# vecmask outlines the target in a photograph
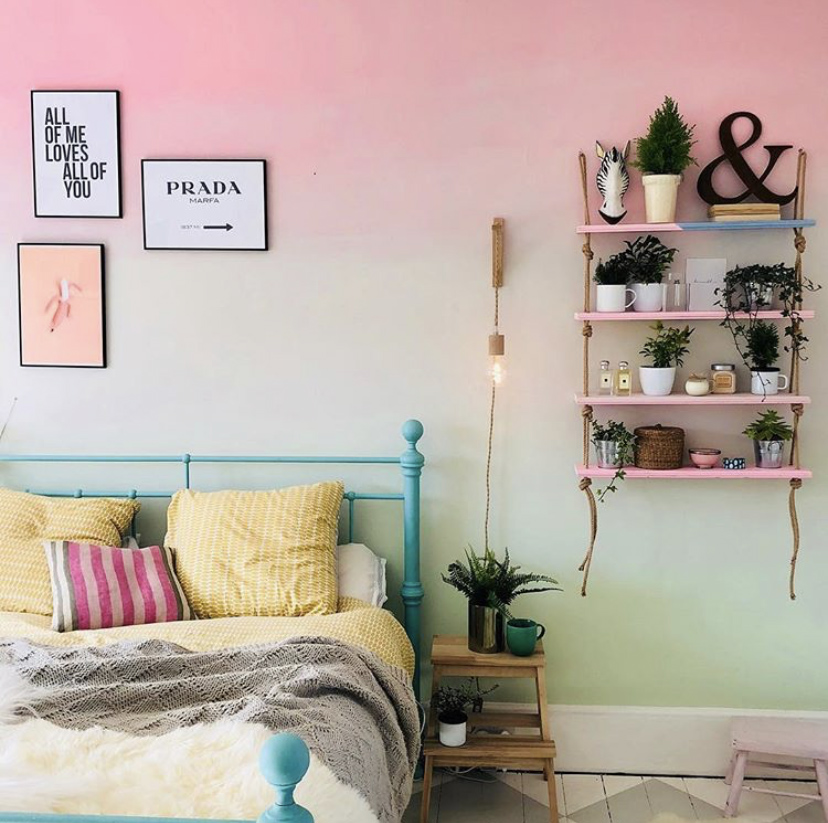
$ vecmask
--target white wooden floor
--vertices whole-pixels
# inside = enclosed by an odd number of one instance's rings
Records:
[[[565,775],[557,777],[560,823],[648,823],[659,814],[670,813],[686,821],[705,821],[722,819],[728,789],[722,780],[693,778],[657,778],[638,776]],[[548,805],[546,786],[539,775],[499,772],[493,782],[483,783],[467,781],[446,775],[436,777],[429,823],[548,823]],[[753,823],[826,823],[821,803],[746,792],[742,794],[739,819]],[[403,823],[418,823],[421,786],[419,782]],[[795,791],[816,792],[814,784],[773,781],[775,787]],[[765,785],[766,781],[746,781],[746,785]]]

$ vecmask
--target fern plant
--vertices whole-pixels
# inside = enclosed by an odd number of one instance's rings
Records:
[[[466,563],[460,560],[450,563],[446,574],[442,574],[442,580],[465,595],[472,605],[494,608],[507,618],[511,618],[510,606],[519,595],[549,591],[560,591],[558,581],[546,575],[520,572],[521,566],[511,564],[508,548],[504,551],[504,559],[500,561],[491,549],[486,549],[482,557],[477,556],[470,547],[465,551]]]
[[[695,126],[689,126],[680,113],[674,100],[667,96],[661,106],[651,115],[647,134],[636,139],[637,153],[632,165],[645,173],[654,174],[681,175],[690,164],[697,164],[691,153]]]

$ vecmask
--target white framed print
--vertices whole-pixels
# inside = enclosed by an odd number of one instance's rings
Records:
[[[267,218],[266,161],[261,159],[198,160],[159,159],[144,159],[142,163],[142,180],[144,249],[193,250],[267,250]]]
[[[120,151],[119,92],[90,90],[72,91],[32,90],[31,107],[34,187],[34,214],[38,217],[122,218]]]

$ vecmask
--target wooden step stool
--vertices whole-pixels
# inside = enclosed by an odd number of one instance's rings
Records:
[[[425,761],[421,814],[421,823],[428,821],[433,769],[439,767],[507,768],[542,771],[547,781],[550,806],[550,823],[559,823],[554,770],[555,744],[552,739],[548,715],[545,674],[545,656],[541,640],[537,642],[535,654],[527,657],[517,657],[508,652],[493,654],[479,654],[468,650],[466,636],[434,636],[431,658],[433,667],[432,698],[427,735],[423,750]],[[527,678],[534,681],[537,704],[537,712],[483,712],[469,715],[469,727],[522,728],[540,729],[540,736],[517,735],[491,736],[470,734],[465,745],[458,747],[444,747],[436,737],[436,711],[433,698],[444,676],[507,678]]]
[[[771,718],[738,718],[733,721],[732,736],[733,753],[726,780],[731,786],[725,810],[726,818],[737,815],[741,791],[746,790],[762,793],[816,800],[821,800],[826,821],[828,823],[828,723],[820,721],[786,720]],[[819,793],[817,795],[743,786],[745,770],[750,763],[785,769],[810,771],[810,766],[774,762],[772,758],[781,756],[813,761]],[[761,759],[752,759],[752,755],[760,755]]]

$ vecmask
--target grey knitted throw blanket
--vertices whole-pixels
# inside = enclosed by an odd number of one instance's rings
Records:
[[[17,640],[0,642],[0,663],[6,663],[39,689],[30,713],[64,728],[84,729],[96,726],[137,735],[160,735],[180,727],[232,718],[240,722],[260,723],[275,731],[291,731],[300,736],[337,777],[362,793],[381,823],[398,823],[410,798],[412,777],[419,751],[418,713],[411,688],[404,674],[366,650],[328,638],[302,637],[278,643],[196,653],[157,639],[91,648],[56,648]]]

